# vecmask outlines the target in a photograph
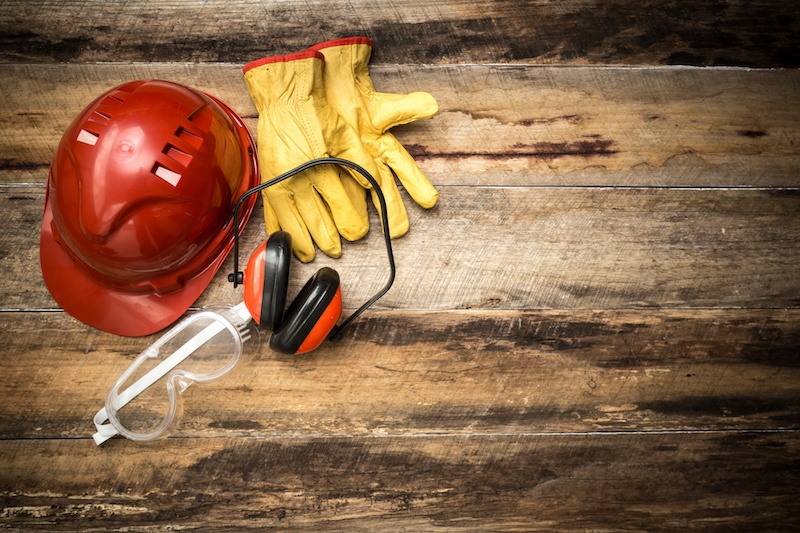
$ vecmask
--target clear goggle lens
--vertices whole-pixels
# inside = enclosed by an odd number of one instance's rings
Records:
[[[241,361],[247,345],[249,353],[255,343],[251,339],[258,339],[258,334],[244,305],[200,311],[183,320],[137,357],[112,387],[106,399],[105,407],[94,417],[98,432],[94,436],[96,443],[100,444],[117,433],[133,440],[147,442],[165,437],[178,421],[182,411],[181,394],[193,383],[207,383],[215,381],[228,373]]]

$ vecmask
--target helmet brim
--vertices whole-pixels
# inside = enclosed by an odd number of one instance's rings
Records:
[[[192,305],[211,281],[221,265],[227,253],[198,275],[185,283],[181,289],[164,295],[148,293],[133,293],[112,289],[95,281],[78,268],[57,242],[52,230],[52,214],[47,201],[40,240],[40,262],[44,280],[53,298],[68,314],[90,326],[113,334],[125,336],[143,336],[157,332],[173,323]]]
[[[253,195],[241,206],[238,228],[229,229],[233,223],[231,218],[225,231],[230,233],[222,248],[223,252],[213,259],[204,270],[184,282],[180,289],[166,294],[133,292],[115,289],[99,282],[77,267],[70,256],[59,243],[58,236],[54,234],[53,214],[49,194],[49,179],[48,175],[48,192],[45,197],[44,211],[40,236],[40,265],[45,284],[58,305],[66,312],[83,323],[103,331],[122,336],[143,336],[158,332],[178,320],[199,297],[215,276],[233,247],[233,232],[241,232],[253,209],[257,195]],[[249,163],[243,173],[240,190],[235,191],[237,198],[248,189],[259,184],[259,176],[253,139],[242,121],[226,104],[210,95],[232,119],[240,137],[244,160]]]

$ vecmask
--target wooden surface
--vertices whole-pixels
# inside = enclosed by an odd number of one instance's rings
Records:
[[[243,1],[0,2],[0,269],[0,529],[90,531],[162,529],[352,531],[696,530],[789,531],[800,527],[796,502],[800,489],[800,169],[800,7],[775,0],[556,2],[481,1],[477,2],[267,2]],[[380,91],[431,91],[441,106],[436,118],[395,130],[441,193],[440,204],[429,212],[409,204],[411,231],[394,243],[399,273],[394,288],[341,339],[303,358],[271,353],[266,334],[243,370],[214,385],[189,388],[181,425],[168,440],[147,447],[119,438],[96,448],[91,420],[111,385],[136,355],[156,338],[120,338],[81,324],[60,310],[45,288],[38,267],[38,240],[48,167],[60,136],[74,116],[96,95],[124,81],[151,77],[178,81],[208,91],[232,106],[253,130],[258,117],[241,79],[241,64],[264,55],[297,51],[317,41],[358,34],[376,39],[371,73]],[[343,258],[295,266],[292,293],[320,265],[334,266],[342,275],[346,307],[355,307],[382,283],[387,272],[380,240],[373,230],[365,240],[345,245]],[[231,259],[195,305],[238,301],[242,297],[225,282]],[[252,217],[242,243],[247,252],[265,236],[259,217]]]

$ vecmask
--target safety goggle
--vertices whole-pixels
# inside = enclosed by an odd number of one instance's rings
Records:
[[[203,310],[184,319],[138,356],[112,387],[106,399],[104,408],[95,415],[94,420],[97,432],[92,436],[97,446],[118,434],[135,441],[146,442],[166,437],[179,420],[182,410],[182,393],[193,383],[210,383],[229,373],[241,360],[245,351],[251,353],[257,350],[259,335],[244,304]]]

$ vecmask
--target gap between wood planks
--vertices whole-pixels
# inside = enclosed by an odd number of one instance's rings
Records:
[[[202,440],[229,440],[233,438],[237,440],[286,441],[347,439],[369,440],[374,439],[439,439],[462,438],[535,438],[592,437],[677,435],[725,435],[800,434],[800,428],[791,427],[781,428],[732,428],[700,429],[624,430],[594,431],[559,431],[481,432],[375,433],[371,434],[326,433],[310,434],[266,435],[240,435],[233,437],[229,435],[194,435],[185,434],[170,436],[167,440],[181,441]],[[1,442],[24,441],[77,441],[84,440],[91,443],[91,437],[17,437],[13,438],[0,438]]]

